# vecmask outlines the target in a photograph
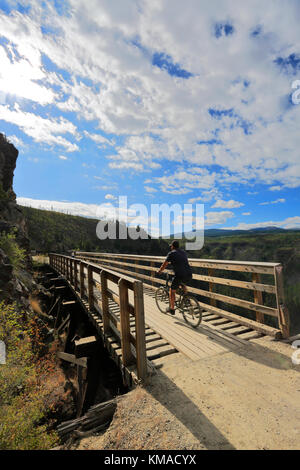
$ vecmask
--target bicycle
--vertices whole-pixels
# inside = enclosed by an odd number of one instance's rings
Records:
[[[202,320],[202,312],[203,310],[200,306],[197,299],[189,293],[185,293],[181,285],[176,293],[179,297],[178,296],[177,300],[175,296],[175,308],[178,308],[182,315],[185,322],[194,328],[198,327]],[[155,297],[156,303],[158,308],[161,312],[166,314],[169,306],[169,288],[170,290],[169,282],[174,277],[170,274],[167,274],[166,279],[166,285],[157,289],[155,293]]]

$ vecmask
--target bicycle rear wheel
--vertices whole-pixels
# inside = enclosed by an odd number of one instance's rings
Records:
[[[197,328],[201,322],[202,320],[202,309],[199,304],[196,298],[193,296],[189,294],[185,294],[183,297],[182,301],[182,305],[181,309],[183,317],[186,323],[193,327],[193,328]]]
[[[161,287],[157,289],[155,293],[155,298],[158,309],[163,313],[167,313],[166,312],[169,306],[169,295],[168,290],[162,287]]]

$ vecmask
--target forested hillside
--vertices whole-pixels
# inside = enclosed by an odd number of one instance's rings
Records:
[[[101,240],[97,238],[96,231],[98,220],[65,214],[57,212],[37,209],[22,206],[22,211],[26,219],[31,246],[31,249],[45,253],[52,252],[65,253],[69,250],[94,251],[162,255],[166,253],[168,249],[167,241],[155,239],[141,240],[133,240],[129,238],[126,240]]]

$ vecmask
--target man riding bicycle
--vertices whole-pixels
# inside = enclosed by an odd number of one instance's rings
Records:
[[[192,279],[192,270],[188,262],[187,254],[184,250],[180,249],[178,241],[173,241],[170,247],[171,250],[168,254],[166,259],[159,269],[157,273],[160,274],[170,263],[174,271],[175,275],[173,279],[169,293],[170,308],[166,311],[172,315],[175,315],[175,297],[176,291],[181,284],[185,293],[187,292],[186,284]]]

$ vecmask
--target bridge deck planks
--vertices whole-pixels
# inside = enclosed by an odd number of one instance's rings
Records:
[[[232,351],[246,343],[246,341],[238,340],[233,336],[224,333],[216,327],[212,329],[208,320],[216,317],[208,312],[205,313],[201,324],[196,330],[185,323],[180,313],[177,312],[175,316],[165,315],[158,310],[153,293],[150,289],[145,288],[144,295],[145,318],[146,328],[146,338],[148,338],[147,332],[152,330],[157,334],[157,338],[165,340],[169,343],[169,349],[170,353],[178,351],[195,361],[208,357]],[[111,300],[109,302],[109,309],[119,319],[119,306]],[[108,280],[108,288],[112,291],[118,294],[118,286],[112,282]],[[99,302],[102,297],[97,285],[94,289],[95,299]],[[155,355],[155,348],[147,351],[147,357]],[[129,291],[129,302],[133,303],[133,293]],[[130,331],[134,331],[133,324]],[[159,351],[160,342],[157,345]],[[168,347],[164,347],[164,351],[168,349]],[[240,326],[236,323],[235,326]]]

